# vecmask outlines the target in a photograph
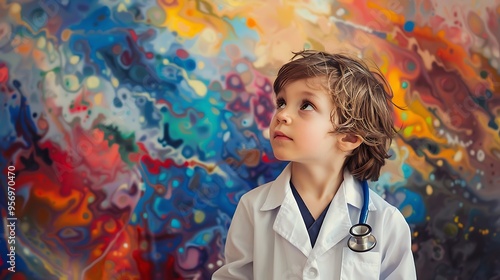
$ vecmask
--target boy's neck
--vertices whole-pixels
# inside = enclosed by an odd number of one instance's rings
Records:
[[[301,196],[301,197],[319,201],[331,201],[343,181],[343,169],[341,164],[340,166],[330,165],[326,166],[322,165],[315,165],[293,162],[291,168],[292,182]]]

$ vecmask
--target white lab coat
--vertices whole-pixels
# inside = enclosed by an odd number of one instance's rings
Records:
[[[291,168],[290,163],[275,180],[254,189],[243,195],[237,207],[229,229],[225,247],[226,263],[213,274],[213,280],[232,279],[282,280],[297,279],[395,279],[399,280],[416,279],[416,272],[411,247],[411,237],[409,227],[399,210],[388,203],[370,189],[369,213],[367,222],[372,228],[372,234],[378,239],[375,248],[368,252],[360,253],[351,251],[347,246],[350,227],[358,222],[363,200],[361,184],[347,171],[344,172],[344,180],[329,207],[314,247],[312,248],[307,230],[296,201],[290,188]]]

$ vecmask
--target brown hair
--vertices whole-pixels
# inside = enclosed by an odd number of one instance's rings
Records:
[[[392,91],[388,83],[378,68],[371,69],[361,60],[342,54],[331,54],[319,51],[305,50],[295,53],[291,61],[282,66],[274,83],[275,94],[279,93],[282,88],[291,82],[314,77],[326,77],[325,89],[330,93],[335,108],[331,115],[331,119],[334,126],[333,133],[352,134],[361,137],[363,143],[348,155],[344,164],[355,178],[362,180],[378,180],[381,168],[385,163],[385,159],[389,158],[388,150],[393,138],[396,134],[392,112],[394,104],[392,100]]]

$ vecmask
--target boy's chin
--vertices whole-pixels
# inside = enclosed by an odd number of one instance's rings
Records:
[[[277,152],[273,152],[275,159],[279,160],[280,161],[291,161],[291,159],[285,155],[281,153]]]

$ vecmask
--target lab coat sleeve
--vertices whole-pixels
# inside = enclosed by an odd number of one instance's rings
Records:
[[[384,228],[389,230],[385,240],[386,241],[385,252],[382,262],[381,273],[381,279],[385,279],[389,280],[394,279],[403,279],[407,280],[416,279],[416,274],[415,265],[411,248],[411,231],[403,215],[395,208],[394,212],[389,216],[390,218],[386,220],[386,224]]]
[[[245,197],[244,195],[238,204],[230,226],[229,228],[225,246],[225,264],[214,273],[212,277],[213,280],[240,279],[253,279],[253,248],[254,236],[253,232],[254,228],[254,224],[251,213],[248,209],[245,201]]]

